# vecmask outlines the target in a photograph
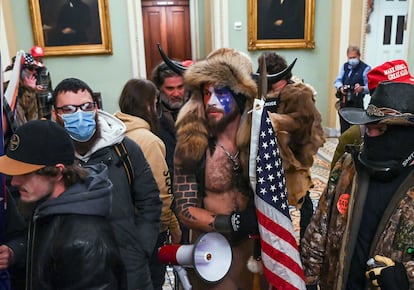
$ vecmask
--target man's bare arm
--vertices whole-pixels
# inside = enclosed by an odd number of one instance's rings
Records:
[[[198,196],[198,187],[195,175],[193,174],[183,174],[181,170],[176,167],[174,177],[174,186],[175,208],[177,216],[182,223],[188,228],[209,232],[214,230],[213,222],[214,224],[215,214],[200,207],[201,203],[201,197]]]

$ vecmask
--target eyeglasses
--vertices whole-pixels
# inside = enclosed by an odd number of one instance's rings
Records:
[[[83,111],[92,111],[96,109],[96,103],[94,102],[87,102],[80,105],[67,105],[59,107],[55,107],[55,110],[60,110],[65,114],[71,114],[77,112],[79,108],[80,109]]]

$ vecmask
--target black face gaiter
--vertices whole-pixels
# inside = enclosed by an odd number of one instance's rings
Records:
[[[360,154],[359,159],[364,166],[370,171],[372,176],[382,179],[386,179],[389,174],[391,178],[399,174],[404,168],[408,166],[411,162],[407,162],[407,158],[413,154],[414,150],[414,127],[389,125],[385,133],[376,137],[370,137],[365,134],[364,139],[363,149]]]

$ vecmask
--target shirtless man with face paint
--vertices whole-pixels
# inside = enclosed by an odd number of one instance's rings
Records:
[[[181,110],[176,123],[177,133],[177,143],[175,157],[174,191],[177,216],[183,224],[192,230],[192,243],[202,233],[215,231],[224,234],[231,245],[233,254],[232,265],[227,275],[218,283],[205,283],[190,271],[190,279],[194,289],[252,289],[253,274],[247,269],[247,261],[253,253],[253,242],[248,235],[257,233],[257,224],[253,199],[253,191],[250,186],[248,175],[248,167],[250,132],[251,123],[247,113],[252,107],[253,99],[257,92],[255,84],[251,77],[251,62],[247,57],[232,49],[220,49],[208,55],[207,59],[193,64],[184,74],[185,81],[191,92],[191,98]]]
[[[235,141],[237,129],[240,122],[241,115],[239,109],[231,91],[227,88],[214,88],[211,84],[204,85],[203,94],[207,120],[209,128],[216,137],[214,149],[208,149],[209,154],[206,155],[206,163],[205,186],[206,196],[204,199],[204,206],[218,213],[226,213],[245,209],[248,201],[241,193],[233,181],[240,175],[239,152]],[[216,198],[219,193],[221,198]],[[213,221],[209,221],[209,228],[211,223]]]

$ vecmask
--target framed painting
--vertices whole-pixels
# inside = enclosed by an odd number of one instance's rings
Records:
[[[248,50],[296,48],[315,48],[314,35],[314,22],[315,0],[248,0]]]
[[[108,0],[30,0],[30,11],[35,45],[43,47],[46,56],[71,55],[104,54],[112,54],[112,45],[108,5]]]

